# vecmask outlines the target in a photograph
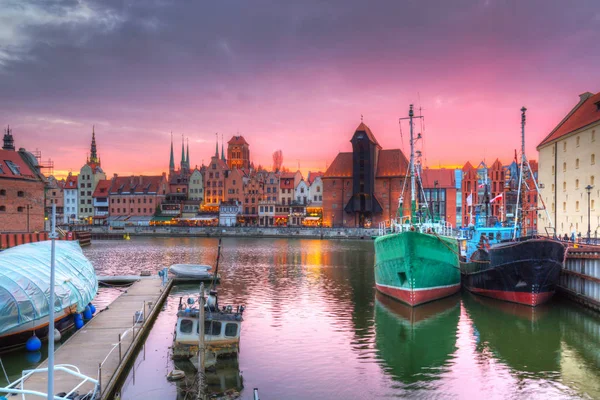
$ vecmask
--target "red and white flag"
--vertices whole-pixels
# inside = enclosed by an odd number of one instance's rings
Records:
[[[500,193],[500,194],[493,198],[490,202],[491,203],[492,203],[497,200],[501,198],[502,198],[503,194],[504,193]]]

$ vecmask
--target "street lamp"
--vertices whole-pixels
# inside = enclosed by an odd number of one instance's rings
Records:
[[[585,187],[586,190],[588,195],[588,227],[587,238],[587,242],[589,245],[591,238],[591,228],[590,221],[591,223],[590,212],[590,199],[591,191],[593,188],[592,184]]]

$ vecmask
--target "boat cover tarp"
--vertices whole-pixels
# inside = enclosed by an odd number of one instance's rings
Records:
[[[45,241],[20,245],[0,252],[0,335],[21,325],[27,327],[35,325],[34,321],[47,317],[49,312],[51,241]],[[55,312],[60,313],[74,304],[77,308],[77,312],[82,312],[95,296],[98,289],[98,284],[94,268],[90,262],[83,254],[77,241],[55,241]]]

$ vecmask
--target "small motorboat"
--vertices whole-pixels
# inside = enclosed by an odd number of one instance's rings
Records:
[[[213,274],[208,271],[213,268],[209,265],[193,264],[175,264],[170,266],[169,271],[173,274],[178,278],[182,278],[204,280],[208,280],[213,278]]]

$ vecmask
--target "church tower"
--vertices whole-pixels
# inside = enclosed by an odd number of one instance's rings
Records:
[[[3,145],[2,149],[4,150],[15,151],[14,143],[14,139],[12,135],[12,131],[9,125],[5,131],[5,132],[3,140]]]
[[[171,132],[171,142],[170,155],[169,172],[169,176],[170,176],[174,173],[175,169],[174,157],[173,144],[173,136]]]
[[[90,156],[87,163],[90,164],[96,164],[100,165],[100,160],[98,156],[97,155],[97,149],[95,137],[95,126],[93,126],[92,138],[90,152]]]

